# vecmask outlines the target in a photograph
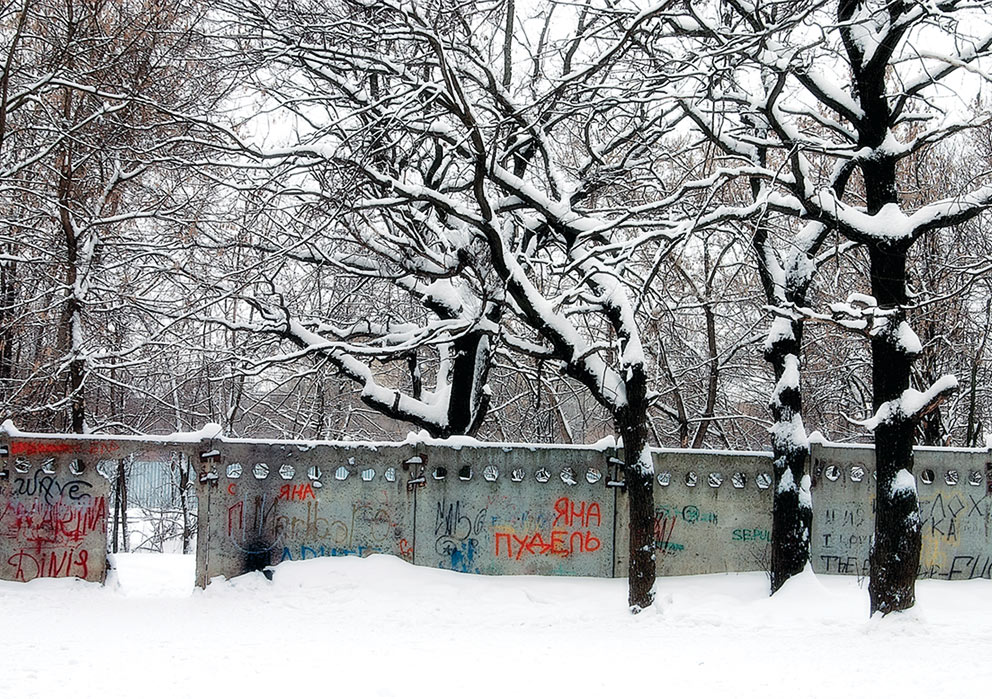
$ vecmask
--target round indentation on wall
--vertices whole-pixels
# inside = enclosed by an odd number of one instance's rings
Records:
[[[695,487],[698,483],[698,474],[692,471],[686,473],[684,480],[685,485],[689,487]]]
[[[975,486],[979,486],[983,485],[984,480],[983,476],[981,472],[977,470],[970,471],[968,481],[970,485]]]
[[[376,471],[372,468],[368,468],[362,470],[360,475],[363,482],[369,482],[375,479]]]
[[[438,466],[433,469],[432,473],[432,477],[434,480],[441,481],[445,479],[447,475],[447,469],[442,466]]]
[[[313,480],[312,483],[312,487],[316,489],[319,489],[323,487],[323,485],[322,481],[318,480]]]
[[[53,475],[55,471],[56,462],[54,458],[47,458],[42,461],[41,468],[42,472],[48,475]],[[99,471],[99,464],[98,469]]]
[[[317,480],[321,478],[322,474],[321,470],[316,466],[312,466],[308,468],[307,475],[309,479],[313,480]]]
[[[864,478],[866,474],[866,469],[862,466],[856,465],[851,467],[850,474],[850,478],[852,482],[861,482]]]
[[[958,470],[954,469],[948,469],[945,474],[945,483],[950,486],[957,486],[960,480],[960,475]]]
[[[526,474],[525,470],[519,467],[512,470],[510,477],[512,482],[521,482],[525,480]]]
[[[724,479],[721,473],[715,472],[711,472],[708,476],[707,482],[710,487],[715,488],[719,488],[722,484]]]
[[[935,475],[933,470],[928,468],[923,470],[920,474],[920,478],[921,482],[928,485],[933,483],[935,479]]]
[[[560,471],[559,476],[562,482],[569,486],[573,486],[577,484],[577,480],[575,472],[571,467],[566,467]]]
[[[824,469],[824,475],[828,480],[832,481],[836,481],[840,478],[841,474],[840,467],[834,464],[831,464]]]
[[[538,482],[542,483],[546,483],[551,479],[551,473],[546,468],[542,467],[535,472],[535,478]]]
[[[458,476],[460,480],[465,481],[470,481],[472,477],[472,469],[470,465],[467,464],[462,466],[459,472]]]
[[[17,473],[24,474],[28,473],[31,467],[30,461],[25,458],[21,457],[17,457],[14,464],[14,468]]]
[[[228,464],[226,468],[226,474],[228,478],[233,479],[237,479],[241,477],[243,473],[243,468],[241,464],[236,462]]]
[[[657,481],[660,486],[666,487],[670,484],[671,480],[671,472],[664,471],[657,474]]]
[[[757,475],[756,480],[756,484],[759,489],[768,489],[772,484],[772,476],[768,473],[764,472]]]
[[[80,459],[74,459],[69,466],[69,470],[71,474],[77,476],[81,475],[85,472],[86,468],[85,462]]]
[[[295,469],[292,465],[288,464],[282,464],[279,469],[279,474],[282,479],[287,480],[292,479],[295,475]]]
[[[586,474],[586,479],[589,484],[594,484],[601,480],[602,476],[602,472],[595,467],[588,467]]]
[[[339,466],[334,473],[334,478],[339,481],[343,481],[347,479],[349,475],[349,471],[347,467],[343,466]]]
[[[488,482],[496,482],[499,477],[499,469],[493,465],[489,465],[484,468],[483,475],[484,479]]]
[[[252,471],[255,478],[261,480],[266,479],[269,474],[269,468],[267,464],[263,463],[256,463],[254,466]]]
[[[732,484],[734,488],[738,489],[742,489],[746,487],[747,481],[747,475],[742,472],[735,472],[732,477]]]
[[[395,467],[389,467],[384,471],[383,478],[388,482],[396,482],[396,471]]]

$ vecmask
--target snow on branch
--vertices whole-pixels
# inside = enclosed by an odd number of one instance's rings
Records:
[[[928,390],[921,392],[911,388],[904,391],[899,398],[882,404],[873,417],[865,421],[854,421],[872,431],[876,430],[880,425],[910,422],[914,423],[933,410],[948,397],[958,390],[958,380],[952,375],[944,375],[934,382]]]

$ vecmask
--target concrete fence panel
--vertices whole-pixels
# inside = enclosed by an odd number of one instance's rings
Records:
[[[768,570],[770,557],[772,488],[770,455],[763,453],[726,453],[688,450],[658,450],[654,452],[655,484],[655,509],[654,532],[658,575],[681,575]],[[629,559],[629,505],[625,494],[618,500],[616,574],[625,577]]]
[[[76,577],[91,581],[104,581],[107,567],[107,527],[110,483],[100,472],[101,461],[118,457],[121,453],[118,442],[112,439],[40,438],[7,437],[0,432],[0,580],[25,581],[41,577]]]
[[[260,570],[283,561],[329,556],[389,553],[413,562],[414,490],[409,487],[409,461],[421,458],[413,447],[357,445],[348,447],[283,443],[255,443],[218,440],[201,448],[198,493],[197,583],[203,585],[216,576],[232,577],[251,570]]]
[[[216,576],[230,577],[287,561],[327,556],[387,553],[419,565],[483,574],[623,576],[627,573],[629,509],[616,450],[591,447],[462,443],[369,444],[273,442],[214,438],[198,433],[162,438],[22,434],[7,426],[0,430],[0,579],[25,581],[40,577],[76,577],[99,582],[106,576],[109,479],[120,459],[135,456],[134,468],[184,455],[195,465],[198,500],[197,584],[205,585]],[[656,475],[654,539],[660,576],[768,570],[773,487],[769,454],[658,449],[653,454]],[[923,538],[919,576],[946,579],[992,578],[992,458],[987,450],[916,449],[915,464]],[[810,465],[814,509],[811,548],[813,567],[818,573],[868,575],[875,491],[874,456],[871,447],[813,444]]]
[[[990,505],[992,501],[992,470],[988,451],[917,448],[914,452],[914,466],[922,526],[921,560],[919,574],[920,578],[965,579],[992,576],[992,532],[990,528]],[[811,471],[814,512],[810,557],[817,573],[867,576],[869,572],[869,554],[874,532],[875,478],[874,452],[871,448],[813,443],[811,457]]]
[[[486,574],[579,575],[609,577],[613,574],[613,543],[615,508],[615,490],[607,487],[606,458],[601,450],[579,448],[486,446],[455,449],[434,447],[428,449],[423,482],[417,487],[417,501],[415,562],[419,565]]]

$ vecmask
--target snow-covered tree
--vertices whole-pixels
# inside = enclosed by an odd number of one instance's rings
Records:
[[[992,24],[987,3],[866,2],[845,0],[813,3],[723,3],[718,7],[700,3],[690,15],[672,18],[671,25],[685,35],[704,37],[717,62],[729,56],[737,74],[730,87],[716,86],[722,110],[733,104],[731,120],[713,136],[741,157],[754,184],[754,203],[764,211],[797,217],[810,222],[786,256],[799,264],[770,259],[765,267],[778,273],[768,281],[784,291],[767,349],[788,359],[772,404],[785,408],[777,427],[796,445],[805,439],[800,421],[790,426],[789,396],[797,393],[796,327],[801,297],[788,297],[804,284],[824,228],[834,230],[867,249],[871,294],[860,294],[832,309],[839,322],[870,337],[874,415],[866,424],[875,434],[877,474],[876,525],[871,560],[871,611],[891,612],[912,606],[920,546],[920,523],[913,468],[912,448],[917,422],[957,385],[952,377],[942,377],[919,392],[910,387],[912,363],[922,349],[905,316],[915,299],[908,284],[907,255],[914,243],[928,233],[975,217],[992,203],[992,190],[979,172],[952,195],[935,199],[906,198],[898,189],[898,163],[987,121],[987,114],[965,96],[974,84],[985,79],[984,68],[992,41]],[[796,487],[794,473],[779,470],[778,492]],[[700,124],[707,122],[706,109],[697,106]]]
[[[0,374],[7,409],[36,414],[39,423],[83,432],[88,420],[87,397],[97,383],[121,388],[123,363],[133,369],[140,363],[133,328],[154,302],[152,275],[169,264],[169,254],[154,237],[152,220],[169,222],[184,218],[195,190],[187,173],[178,171],[192,123],[177,118],[173,112],[205,107],[215,92],[203,64],[197,62],[197,35],[191,30],[199,15],[196,3],[124,2],[119,0],[52,2],[24,2],[10,18],[11,39],[4,54],[0,156],[0,243],[4,247],[0,333],[4,368]]]
[[[517,34],[506,34],[506,3],[475,2],[470,13],[460,5],[381,2],[332,5],[324,3],[232,4],[231,20],[249,48],[263,58],[264,75],[283,75],[265,91],[298,120],[295,141],[278,148],[244,146],[263,161],[285,168],[279,180],[293,195],[319,204],[328,215],[324,229],[351,241],[316,250],[317,245],[293,244],[281,259],[324,263],[333,270],[398,285],[431,312],[422,322],[391,327],[364,319],[332,328],[315,316],[304,321],[284,301],[287,293],[274,283],[266,300],[252,302],[267,324],[245,328],[280,333],[305,352],[340,353],[342,367],[361,351],[365,356],[413,350],[432,337],[440,350],[479,332],[503,351],[528,355],[558,369],[589,392],[611,416],[625,453],[624,479],[631,505],[630,604],[635,611],[652,603],[654,578],[653,469],[648,448],[648,409],[653,397],[641,333],[638,300],[673,246],[696,222],[685,213],[703,184],[658,176],[657,147],[665,136],[667,116],[634,97],[643,86],[642,65],[631,63],[633,39],[656,12],[596,3],[576,7],[548,4],[530,44],[519,20]],[[418,404],[394,390],[376,396],[378,376],[364,362],[353,370],[385,412],[426,426],[435,404]],[[436,397],[451,392],[451,375],[438,366]],[[362,332],[375,346],[348,344],[347,337]],[[448,362],[463,352],[446,349]]]

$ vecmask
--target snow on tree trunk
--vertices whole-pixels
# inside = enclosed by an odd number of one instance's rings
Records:
[[[915,582],[919,565],[921,546],[921,526],[916,488],[895,487],[898,474],[904,472],[911,477],[913,470],[913,446],[916,421],[912,413],[893,409],[875,426],[876,493],[874,541],[870,556],[871,579],[869,586],[871,612],[887,613],[907,609],[915,604]],[[898,401],[909,387],[914,348],[903,340],[904,312],[901,307],[906,301],[906,246],[892,247],[879,244],[869,246],[872,289],[881,311],[892,310],[892,315],[872,337],[872,371],[874,391],[873,400],[876,412],[889,401]]]
[[[776,486],[773,498],[773,511],[771,551],[771,593],[776,592],[792,576],[802,571],[809,558],[810,530],[812,519],[812,506],[809,490],[809,478],[804,474],[809,450],[807,436],[801,415],[802,408],[799,367],[799,339],[802,331],[801,322],[781,318],[776,322],[789,324],[789,331],[776,337],[772,332],[765,356],[773,366],[777,380],[775,392],[770,403],[774,424],[771,430],[771,439],[773,450],[773,467]]]

